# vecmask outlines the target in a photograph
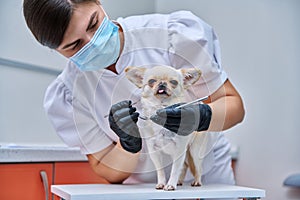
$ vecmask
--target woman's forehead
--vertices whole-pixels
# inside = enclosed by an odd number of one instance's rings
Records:
[[[90,23],[91,17],[95,12],[97,12],[97,16],[102,19],[105,15],[104,11],[100,5],[93,2],[89,2],[87,3],[82,3],[76,6],[73,11],[72,14],[69,24],[64,35],[63,41],[62,42],[57,49],[61,49],[63,46],[82,37],[82,35],[86,33],[86,30],[89,23]]]

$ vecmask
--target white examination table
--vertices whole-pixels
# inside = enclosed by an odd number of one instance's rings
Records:
[[[254,200],[259,199],[265,197],[265,192],[264,190],[246,187],[226,185],[204,185],[200,187],[192,187],[188,185],[180,186],[177,187],[178,190],[172,191],[155,190],[155,184],[124,185],[115,184],[76,184],[72,185],[51,185],[51,192],[58,196],[62,199],[69,200],[131,200],[154,199],[196,199],[203,198],[208,199],[212,198],[214,199],[218,198],[222,199],[227,198],[241,198],[249,200]]]

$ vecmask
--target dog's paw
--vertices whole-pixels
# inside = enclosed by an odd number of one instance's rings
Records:
[[[171,185],[166,185],[164,188],[165,191],[174,191],[176,189],[175,186]]]
[[[192,187],[200,187],[201,185],[201,183],[197,181],[193,181],[191,184]]]
[[[177,186],[182,186],[183,184],[183,182],[182,181],[178,181]]]
[[[155,189],[159,190],[164,189],[164,184],[160,183],[156,185]]]

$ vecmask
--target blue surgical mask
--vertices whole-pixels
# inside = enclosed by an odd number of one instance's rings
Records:
[[[119,37],[118,32],[119,27],[106,17],[105,16],[101,24],[94,34],[91,40],[76,53],[70,59],[77,65],[80,70],[85,71],[97,70],[105,68],[115,63],[119,57],[120,49],[120,41]]]

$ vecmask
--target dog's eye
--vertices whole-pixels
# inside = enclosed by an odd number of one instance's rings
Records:
[[[176,80],[170,80],[170,83],[175,86],[179,85],[178,84],[178,81]]]
[[[155,79],[152,79],[148,80],[148,84],[150,87],[154,87],[153,86],[156,81]]]

